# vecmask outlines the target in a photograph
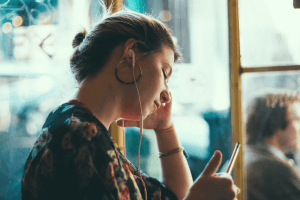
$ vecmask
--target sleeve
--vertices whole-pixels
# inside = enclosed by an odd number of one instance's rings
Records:
[[[164,185],[156,179],[154,178],[149,177],[147,178],[146,179],[147,191],[148,195],[148,199],[152,199],[159,200],[157,199],[166,200],[177,200],[177,198],[175,194]]]
[[[63,123],[55,128],[44,128],[36,142],[26,162],[22,182],[22,200],[33,200],[37,199],[41,200],[66,199],[78,200],[107,199],[140,199],[132,181],[130,181],[118,163],[107,152],[112,152],[111,145],[108,144],[106,133],[99,131],[99,127],[95,125],[95,123],[72,116]]]
[[[177,199],[176,195],[163,184],[155,178],[147,176],[146,174],[142,173],[142,175],[143,184],[140,178],[135,178],[136,182],[143,197],[145,196],[145,193],[147,193],[147,199],[156,200],[177,200]],[[136,177],[137,177],[139,173],[137,168],[120,153],[121,157],[121,159],[126,165],[131,173]],[[119,148],[117,152],[120,152]]]

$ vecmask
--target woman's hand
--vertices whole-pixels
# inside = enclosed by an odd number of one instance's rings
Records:
[[[170,102],[160,106],[158,110],[157,110],[153,113],[147,116],[143,121],[143,128],[146,129],[153,129],[157,132],[163,131],[171,127],[173,124],[171,117],[172,100],[170,100]],[[140,121],[136,121],[124,120],[124,126],[127,127],[134,127],[132,126],[140,127]],[[122,126],[123,122],[123,120],[118,120],[117,123],[117,125]]]
[[[191,200],[195,199],[199,200],[214,200],[216,199],[237,200],[237,194],[239,193],[239,189],[234,183],[231,176],[226,173],[215,174],[220,166],[222,159],[222,154],[220,151],[216,151],[214,155],[209,162],[205,168],[202,173],[197,179],[192,186],[185,200]]]

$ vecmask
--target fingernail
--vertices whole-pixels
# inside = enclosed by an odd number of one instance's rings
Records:
[[[216,150],[213,155],[214,158],[216,155]]]

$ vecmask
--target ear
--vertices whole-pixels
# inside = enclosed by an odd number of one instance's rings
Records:
[[[128,63],[132,63],[132,58],[134,53],[137,53],[133,50],[135,49],[136,40],[132,38],[128,39],[125,43],[124,50],[124,55],[123,53],[124,58]]]

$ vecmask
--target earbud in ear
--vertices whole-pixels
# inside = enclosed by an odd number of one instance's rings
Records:
[[[128,55],[129,57],[133,57],[134,55],[134,51],[132,49],[128,49]]]
[[[133,50],[132,49],[128,49],[128,54],[130,58],[131,56],[132,60],[132,67],[134,71],[135,63],[135,54]]]

